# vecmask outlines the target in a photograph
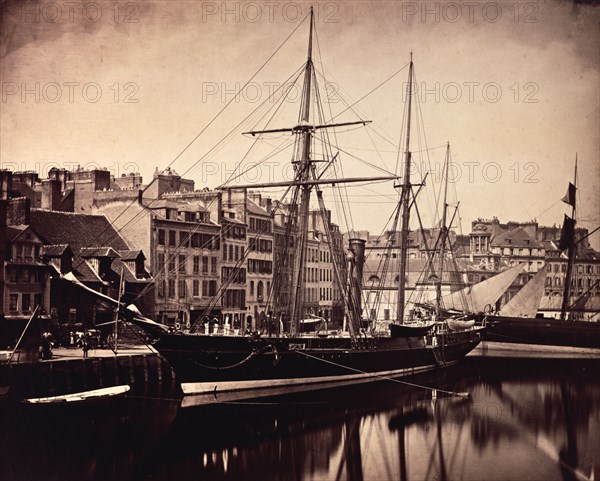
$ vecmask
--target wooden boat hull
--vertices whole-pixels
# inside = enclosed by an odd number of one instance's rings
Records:
[[[468,331],[427,337],[427,341],[422,337],[395,338],[389,337],[359,339],[357,346],[353,346],[350,338],[344,337],[313,338],[301,337],[296,338],[213,336],[181,334],[165,334],[153,345],[169,362],[185,394],[210,394],[215,396],[227,392],[243,392],[242,398],[260,397],[265,390],[272,392],[274,388],[282,392],[299,389],[306,390],[319,389],[340,383],[359,383],[379,380],[383,378],[405,376],[453,364],[471,352],[483,338],[483,327]]]
[[[600,323],[583,321],[563,321],[555,319],[535,318],[523,318],[499,316],[487,317],[489,324],[485,340],[508,343],[529,344],[600,348]]]

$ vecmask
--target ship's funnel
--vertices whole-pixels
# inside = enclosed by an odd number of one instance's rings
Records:
[[[362,290],[362,281],[365,258],[365,247],[366,241],[358,238],[351,238],[349,241],[349,247],[354,257],[354,264],[352,273],[351,286],[354,306],[357,312],[360,314],[362,310],[361,296]]]

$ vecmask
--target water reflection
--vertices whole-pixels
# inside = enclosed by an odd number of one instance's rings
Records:
[[[471,393],[470,398],[450,397],[437,393],[385,383],[370,387],[348,388],[341,391],[316,393],[276,400],[282,404],[258,405],[233,404],[225,407],[181,412],[162,446],[169,453],[148,469],[154,479],[236,480],[241,479],[285,480],[291,479],[339,480],[438,479],[559,480],[599,478],[600,364],[596,362],[470,360],[445,372],[418,377],[419,382],[447,390]]]
[[[242,403],[178,410],[176,403],[163,399],[128,399],[100,410],[63,413],[10,411],[3,421],[1,460],[2,480],[56,479],[167,480],[421,480],[426,479],[555,480],[600,479],[600,361],[515,361],[469,358],[462,364],[445,371],[418,376],[413,381],[446,390],[471,393],[469,399],[387,382],[372,385],[282,397],[258,403]]]

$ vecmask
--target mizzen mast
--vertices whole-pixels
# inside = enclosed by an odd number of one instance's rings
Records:
[[[440,262],[439,273],[436,285],[436,314],[439,318],[442,309],[441,302],[442,292],[441,294],[443,280],[444,266],[445,250],[448,233],[448,229],[446,225],[447,221],[447,208],[448,206],[447,201],[448,177],[450,162],[450,145],[448,142],[446,151],[445,166],[444,189],[442,212],[442,217],[440,225],[441,232],[440,233],[440,254],[439,252]]]
[[[412,52],[411,52],[409,68],[409,78],[406,95],[408,99],[406,139],[405,146],[405,165],[401,196],[402,208],[402,218],[400,248],[401,246],[400,257],[397,305],[397,322],[402,324],[404,319],[405,295],[405,291],[409,229],[410,213],[410,201],[411,185],[410,181],[411,165],[410,139],[411,123],[412,90],[413,74],[413,69]]]
[[[563,296],[561,308],[560,319],[565,320],[567,316],[567,311],[570,305],[571,283],[573,265],[575,258],[576,247],[575,238],[576,193],[577,185],[577,156],[576,154],[573,184],[569,184],[568,192],[563,201],[572,206],[571,218],[565,217],[564,232],[565,240],[568,244],[568,258],[567,267],[564,284]]]

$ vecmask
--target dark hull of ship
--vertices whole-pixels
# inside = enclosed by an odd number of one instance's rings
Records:
[[[600,348],[600,323],[584,321],[565,321],[553,319],[537,318],[525,318],[497,316],[488,318],[488,328],[486,336],[486,341],[523,344],[529,344],[595,348]]]
[[[204,395],[216,402],[223,399],[241,399],[265,396],[380,380],[387,377],[401,377],[454,364],[476,347],[483,338],[483,328],[459,333],[438,334],[436,338],[411,337],[397,338],[388,337],[360,339],[353,348],[350,337],[304,337],[288,338],[216,336],[184,334],[163,334],[154,346],[169,362],[185,395]],[[222,398],[223,393],[235,394],[230,398]]]

